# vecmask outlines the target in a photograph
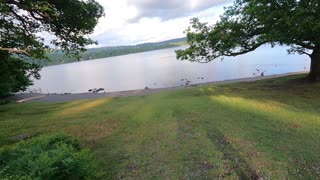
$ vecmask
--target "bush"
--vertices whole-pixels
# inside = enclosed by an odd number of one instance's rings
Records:
[[[52,136],[43,136],[20,142],[10,147],[0,149],[0,179],[90,179],[96,177],[96,167],[97,167],[92,154],[87,149],[83,149],[81,145],[77,140],[65,135],[56,135]]]
[[[40,76],[39,72],[41,68],[39,65],[30,63],[18,58],[14,57],[9,57],[8,52],[7,55],[2,55],[0,50],[0,97],[4,97],[16,92],[22,91],[26,90],[28,86],[32,85],[32,76],[34,80],[35,79],[39,79],[41,77]]]
[[[11,101],[7,99],[0,99],[0,105],[2,105],[9,104]],[[1,97],[0,96],[0,98],[1,98]]]

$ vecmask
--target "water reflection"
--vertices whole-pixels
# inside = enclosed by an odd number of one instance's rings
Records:
[[[174,51],[180,48],[173,48],[148,52],[95,60],[74,63],[47,67],[43,68],[41,72],[42,79],[34,82],[32,89],[42,89],[42,93],[77,93],[88,92],[88,89],[95,88],[104,88],[106,92],[122,91],[127,90],[142,89],[146,87],[153,88],[158,88],[183,85],[185,83],[180,79],[187,79],[191,81],[191,84],[249,77],[260,76],[262,71],[267,75],[304,71],[308,69],[310,61],[307,56],[299,55],[287,55],[286,48],[282,47],[271,48],[269,47],[261,47],[255,51],[245,55],[225,58],[222,62],[218,59],[206,64],[193,63],[186,61],[177,61]]]

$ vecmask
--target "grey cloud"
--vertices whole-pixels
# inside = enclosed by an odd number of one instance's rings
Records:
[[[138,16],[131,21],[136,21],[143,17],[158,17],[164,20],[166,20],[184,16],[190,15],[193,13],[201,11],[217,5],[222,5],[220,4],[231,2],[231,0],[128,0],[129,5],[136,7],[138,10]]]

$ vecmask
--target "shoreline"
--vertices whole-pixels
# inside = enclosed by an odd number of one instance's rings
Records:
[[[101,98],[116,97],[140,96],[156,93],[158,92],[174,90],[188,88],[203,86],[209,85],[226,84],[241,82],[251,82],[260,80],[269,79],[293,75],[304,74],[308,71],[299,72],[289,73],[274,75],[264,76],[245,78],[236,79],[210,82],[203,83],[191,84],[187,86],[176,86],[163,88],[149,89],[130,90],[126,91],[122,91],[102,93],[89,93],[91,92],[72,94],[42,94],[38,93],[30,94],[17,94],[4,99],[15,101],[19,103],[28,102],[63,102],[77,100],[89,100]]]

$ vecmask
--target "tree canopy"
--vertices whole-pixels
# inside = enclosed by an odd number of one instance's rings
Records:
[[[189,47],[185,50],[181,50],[177,51],[177,58],[181,60],[187,60],[206,63],[220,57],[227,56],[235,56],[247,53],[253,51],[264,44],[279,45],[285,45],[289,47],[288,52],[293,53],[305,54],[311,57],[311,63],[310,72],[308,76],[310,80],[315,80],[320,79],[320,11],[320,4],[319,0],[235,0],[233,5],[226,8],[224,13],[216,24],[212,25],[200,22],[198,18],[191,19],[191,27],[186,29]]]
[[[9,63],[8,58],[14,59],[13,58],[22,60],[28,58],[37,58],[35,59],[45,58],[45,53],[51,48],[46,42],[45,37],[50,36],[51,41],[50,42],[53,46],[59,48],[68,54],[77,56],[87,45],[97,43],[90,39],[87,35],[93,32],[94,28],[98,22],[98,19],[103,16],[104,12],[103,7],[94,0],[0,0],[0,61],[5,61]],[[25,75],[36,74],[33,70],[40,68],[33,66],[24,67]],[[4,72],[9,69],[3,69],[8,66],[4,66],[0,67],[0,71]],[[16,88],[14,91],[11,87],[11,92],[23,89],[24,88]],[[31,81],[30,80],[24,83],[30,85]],[[19,81],[19,79],[12,78],[14,79]]]
[[[19,52],[27,54],[31,56],[38,57],[42,54],[47,47],[43,42],[44,41],[43,37],[38,34],[42,32],[48,32],[56,37],[51,43],[69,52],[76,50],[81,50],[87,45],[95,43],[84,35],[92,33],[99,19],[103,14],[103,7],[93,0],[84,1],[74,0],[0,0],[0,36],[1,34],[0,44],[1,50],[11,49],[14,52]]]

